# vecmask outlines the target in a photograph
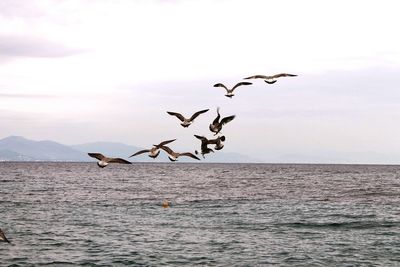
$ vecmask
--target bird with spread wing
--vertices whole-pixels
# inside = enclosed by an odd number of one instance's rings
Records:
[[[233,92],[237,87],[246,85],[250,85],[253,83],[247,82],[240,82],[238,83],[230,89],[225,86],[224,84],[220,83],[214,84],[214,87],[221,87],[225,89],[227,93],[226,92],[225,96],[231,98],[234,96]]]
[[[278,78],[283,77],[294,77],[298,76],[298,75],[286,73],[278,73],[280,74],[270,75],[272,76],[262,75],[256,75],[244,78],[245,79],[264,79],[265,82],[269,84],[272,84],[276,82]]]
[[[225,117],[220,120],[221,117],[219,112],[219,108],[217,108],[217,116],[214,120],[209,126],[210,131],[216,133],[213,135],[217,135],[222,129],[223,125],[227,124],[235,118],[235,115],[230,115],[232,116]]]
[[[133,163],[121,158],[113,158],[107,157],[100,153],[89,153],[87,154],[91,157],[99,160],[97,163],[97,164],[100,168],[104,168],[105,167],[110,163],[130,164],[132,164]]]
[[[167,111],[168,114],[172,116],[175,116],[182,122],[181,125],[182,126],[185,128],[189,127],[193,122],[195,118],[197,118],[199,115],[204,113],[208,111],[210,109],[204,109],[206,110],[202,110],[195,113],[189,118],[185,118],[182,114],[175,112]]]
[[[159,156],[161,146],[168,144],[176,140],[177,139],[172,139],[174,140],[170,140],[164,141],[162,142],[157,145],[153,145],[153,147],[149,149],[147,149],[141,150],[137,152],[130,156],[129,157],[129,158],[135,156],[145,153],[149,153],[148,156],[152,158],[157,158],[158,154]]]

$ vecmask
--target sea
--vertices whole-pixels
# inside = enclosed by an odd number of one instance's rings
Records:
[[[0,242],[0,266],[308,266],[400,266],[400,166],[364,165],[239,164],[173,163],[135,163],[131,165],[111,164],[102,170],[94,163],[54,163],[38,162],[24,163],[2,162],[0,166],[0,227],[12,243]],[[162,206],[164,199],[170,202],[168,209]]]

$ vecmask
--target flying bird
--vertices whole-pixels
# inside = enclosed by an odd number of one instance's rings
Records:
[[[262,75],[256,75],[245,78],[243,79],[264,79],[265,82],[269,84],[272,84],[276,82],[277,80],[277,78],[284,77],[295,77],[299,75],[284,73],[280,73],[275,75],[270,76]]]
[[[164,141],[162,142],[157,145],[153,145],[153,147],[149,149],[141,150],[130,156],[129,155],[129,159],[131,157],[145,153],[147,153],[148,151],[149,155],[148,156],[152,158],[157,158],[160,152],[160,147],[164,145],[168,144],[176,140],[177,139],[172,139],[174,140],[170,140]]]
[[[166,146],[161,146],[160,148],[164,150],[168,155],[168,157],[170,160],[171,161],[177,161],[177,159],[181,156],[186,156],[190,157],[194,159],[201,160],[198,157],[191,153],[190,152],[180,153],[175,152],[170,148]]]
[[[225,117],[220,120],[220,116],[221,117],[219,112],[219,108],[217,108],[217,116],[214,120],[209,126],[210,131],[216,133],[213,135],[217,135],[222,129],[222,126],[233,120],[235,117],[235,115],[230,116],[226,117]]]
[[[195,113],[189,118],[185,118],[182,114],[174,112],[167,111],[168,114],[174,116],[176,116],[181,122],[182,120],[181,126],[185,127],[185,128],[190,126],[193,122],[195,118],[196,118],[201,114],[206,112],[210,109],[204,109],[206,110],[202,110]]]
[[[209,141],[206,137],[197,135],[194,135],[195,137],[201,141],[201,154],[204,159],[205,157],[204,155],[209,153],[212,152],[214,153],[213,149],[209,148],[208,147]],[[199,153],[196,149],[195,154],[199,154]]]
[[[230,89],[227,88],[224,84],[220,83],[214,84],[214,87],[223,87],[227,92],[228,93],[224,95],[227,97],[232,98],[234,96],[233,92],[237,87],[245,85],[250,85],[253,83],[247,82],[240,82],[235,85],[235,86]]]
[[[124,159],[120,158],[112,158],[106,157],[100,153],[88,153],[89,156],[95,158],[99,160],[97,163],[98,166],[102,168],[106,167],[109,163],[115,163],[128,164],[132,164],[132,163]]]
[[[11,243],[7,238],[2,230],[0,228],[0,241],[4,241],[10,243]]]

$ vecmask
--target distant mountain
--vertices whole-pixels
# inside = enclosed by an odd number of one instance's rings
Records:
[[[98,152],[111,157],[119,157],[127,159],[131,155],[138,151],[144,149],[139,147],[127,145],[122,143],[108,142],[98,142],[69,146],[51,141],[37,141],[31,140],[18,136],[11,136],[0,140],[0,161],[94,161],[86,154],[89,152]],[[205,160],[200,156],[202,162],[238,163],[263,162],[259,160],[237,153],[216,151],[215,153],[207,154]],[[153,159],[144,154],[135,157],[129,158],[130,161],[137,162],[170,162],[166,154],[161,152],[157,159]],[[178,162],[197,162],[197,161],[187,157],[181,157]]]
[[[13,151],[5,149],[1,150],[0,151],[0,161],[33,161],[36,159]]]
[[[14,160],[25,161],[83,161],[88,160],[86,155],[80,151],[74,149],[68,146],[64,145],[51,141],[37,141],[29,140],[25,138],[18,136],[11,136],[0,140],[0,145],[1,157],[3,161],[6,160],[10,161]]]

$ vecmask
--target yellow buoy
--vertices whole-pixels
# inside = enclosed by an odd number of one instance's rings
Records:
[[[169,203],[168,200],[164,199],[163,203],[162,204],[163,209],[164,208],[168,208],[169,207]]]

